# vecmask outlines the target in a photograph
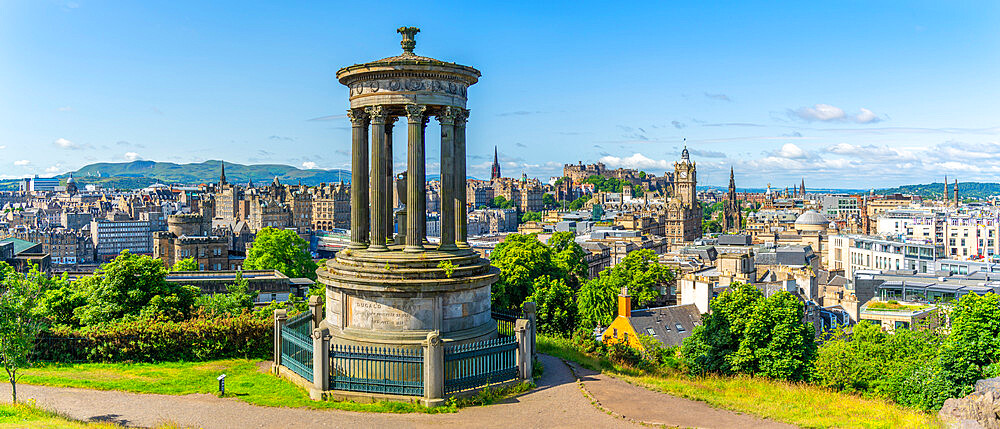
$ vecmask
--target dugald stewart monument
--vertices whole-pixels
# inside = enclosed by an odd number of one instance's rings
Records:
[[[417,400],[429,406],[441,405],[448,396],[467,394],[485,386],[531,379],[534,350],[534,303],[527,303],[520,314],[494,313],[491,308],[491,287],[499,277],[499,270],[467,245],[466,170],[467,89],[479,80],[479,70],[414,54],[416,27],[401,27],[403,54],[339,69],[337,79],[350,89],[348,116],[352,125],[352,168],[350,245],[317,269],[318,281],[325,286],[325,311],[318,296],[311,299],[312,312],[286,321],[280,312],[276,314],[275,369],[308,386],[313,399],[325,398]],[[440,242],[429,243],[426,232],[426,170],[425,149],[427,124],[432,118],[440,123]],[[398,174],[392,170],[392,130],[397,121],[406,123],[407,170]],[[393,213],[392,198],[394,181],[405,209]]]

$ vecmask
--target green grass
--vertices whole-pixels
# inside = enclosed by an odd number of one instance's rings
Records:
[[[226,395],[254,405],[281,407],[302,407],[318,409],[335,409],[365,412],[410,413],[432,413],[453,412],[458,409],[454,406],[428,408],[415,403],[391,402],[387,401],[365,404],[348,401],[312,401],[305,390],[291,382],[259,370],[262,361],[254,360],[234,359],[204,362],[181,362],[146,364],[142,363],[128,364],[56,364],[32,368],[24,370],[20,382],[26,384],[173,395],[182,395],[198,393],[216,394],[218,390],[217,376],[226,373]]]
[[[914,305],[902,304],[892,301],[887,302],[871,302],[866,305],[865,309],[871,310],[894,311],[906,311],[908,312],[919,311],[932,307],[929,305]]]
[[[0,428],[23,428],[27,427],[48,429],[49,428],[72,428],[105,429],[120,428],[120,426],[104,423],[85,423],[69,419],[52,412],[39,408],[30,403],[11,404],[7,403],[0,404]]]
[[[906,408],[887,401],[863,398],[859,396],[839,392],[804,383],[793,383],[745,376],[727,377],[722,376],[698,377],[672,373],[648,374],[628,368],[623,368],[577,350],[569,340],[539,336],[536,341],[540,352],[577,362],[589,369],[600,371],[640,386],[681,397],[705,402],[715,407],[751,414],[804,427],[829,428],[910,428],[943,426],[934,415]]]

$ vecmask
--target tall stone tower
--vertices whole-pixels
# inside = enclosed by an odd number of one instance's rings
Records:
[[[697,203],[696,192],[696,164],[691,162],[686,145],[682,152],[681,161],[674,164],[675,170],[674,179],[675,177],[674,194],[685,206],[692,207]]]
[[[742,210],[740,209],[736,194],[736,189],[734,175],[734,171],[731,166],[730,182],[723,208],[723,223],[722,227],[724,232],[733,233],[738,233],[742,227]]]

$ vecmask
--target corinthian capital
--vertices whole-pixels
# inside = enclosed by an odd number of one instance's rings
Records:
[[[382,106],[370,106],[365,108],[365,111],[370,118],[371,124],[376,125],[384,125],[388,116],[387,110]]]
[[[353,126],[363,126],[368,120],[368,116],[363,109],[349,109],[347,112],[347,116],[351,121]]]
[[[408,121],[412,123],[421,123],[424,119],[424,114],[428,108],[425,105],[409,104],[405,106],[405,108],[408,117]]]
[[[456,118],[458,114],[458,108],[450,106],[445,106],[437,115],[439,123],[444,124],[451,125],[455,123]]]
[[[457,112],[455,122],[456,125],[461,126],[465,126],[469,116],[469,110],[461,108],[456,108]]]

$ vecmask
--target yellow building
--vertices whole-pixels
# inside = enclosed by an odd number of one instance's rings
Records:
[[[695,305],[690,304],[631,310],[631,298],[624,287],[618,298],[617,316],[601,336],[602,342],[622,341],[639,350],[644,350],[639,338],[640,335],[646,335],[658,341],[665,346],[680,346],[684,338],[691,335],[695,327],[701,325],[701,315]]]

